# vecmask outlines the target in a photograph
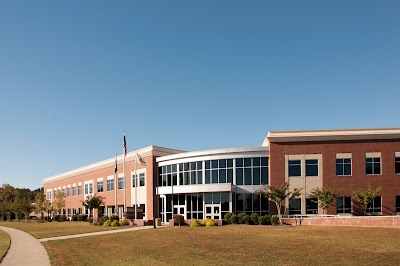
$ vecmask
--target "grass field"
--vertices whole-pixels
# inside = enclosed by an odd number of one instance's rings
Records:
[[[10,239],[9,235],[5,232],[1,230],[0,231],[0,262],[4,257],[6,253],[7,252],[10,245]]]
[[[69,235],[102,231],[117,229],[121,229],[125,227],[111,227],[95,226],[91,225],[87,222],[50,222],[40,223],[33,221],[28,222],[23,221],[19,222],[0,222],[0,225],[15,228],[24,231],[32,235],[36,238],[45,238],[49,237]]]
[[[252,226],[224,226],[222,227],[209,227],[191,228],[185,227],[138,231],[74,239],[51,241],[43,243],[49,254],[52,265],[221,265],[240,265],[244,264],[257,265],[319,265],[323,264],[340,265],[400,265],[400,229],[363,228],[337,227],[290,226],[280,227]]]

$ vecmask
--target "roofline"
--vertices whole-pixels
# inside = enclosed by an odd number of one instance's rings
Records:
[[[44,184],[60,180],[79,175],[114,166],[115,164],[115,157],[113,157],[108,159],[75,169],[59,174],[45,178],[43,181]],[[155,146],[150,146],[134,151],[127,153],[125,158],[125,162],[136,161],[136,151],[143,157],[154,156],[163,156],[172,154],[185,152],[185,151]],[[119,165],[123,159],[123,155],[118,155],[117,161]]]
[[[269,147],[264,147],[261,146],[257,147],[249,147],[227,148],[217,149],[207,150],[188,152],[186,152],[170,155],[160,157],[156,158],[156,162],[161,162],[180,159],[196,157],[207,156],[215,155],[230,154],[238,153],[255,152],[269,152]]]
[[[358,129],[342,129],[320,130],[297,130],[275,131],[270,131],[266,137],[264,141],[263,146],[269,146],[269,143],[280,142],[296,142],[319,141],[330,141],[353,140],[369,140],[400,139],[400,128],[360,128]]]

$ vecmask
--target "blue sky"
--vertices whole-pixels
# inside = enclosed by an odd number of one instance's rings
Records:
[[[42,186],[43,178],[112,157],[116,152],[121,153],[123,129],[127,132],[128,151],[154,145],[191,151],[229,147],[260,146],[268,130],[399,127],[400,65],[400,1],[233,1],[0,1],[0,183],[8,183],[14,186],[34,189]]]

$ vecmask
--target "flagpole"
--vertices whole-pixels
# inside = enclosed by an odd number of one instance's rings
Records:
[[[124,193],[124,208],[123,213],[126,212],[126,182],[125,165],[126,149],[125,133],[125,129],[124,131],[124,137],[125,145],[123,153],[124,153],[123,162],[123,171],[124,181],[123,185]]]
[[[115,206],[114,215],[118,212],[117,199],[117,191],[115,185],[117,181],[116,177],[117,173],[117,153],[116,155],[115,164],[114,183],[115,199]]]
[[[136,171],[136,166],[138,158],[136,150],[135,151],[136,157],[134,163],[134,167],[135,183],[135,221],[137,218],[137,191],[138,179],[137,181],[138,177]]]

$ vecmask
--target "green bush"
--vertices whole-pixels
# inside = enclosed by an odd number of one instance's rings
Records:
[[[74,214],[76,215],[72,215],[71,220],[72,221],[78,221],[78,215]]]
[[[215,221],[214,220],[214,219],[207,218],[207,219],[203,221],[203,225],[208,226],[206,227],[213,226],[217,226],[217,222]]]
[[[199,220],[195,219],[194,219],[190,225],[190,227],[198,227],[202,226]]]
[[[224,216],[225,223],[226,221],[228,224],[231,223],[231,219],[232,213],[226,213]]]
[[[77,218],[78,216],[78,221],[87,221],[87,215],[78,215]]]
[[[252,223],[256,225],[257,223],[258,225],[258,221],[259,215],[257,213],[253,213],[250,215],[250,219]]]
[[[272,224],[271,221],[271,217],[273,216],[267,215],[263,216],[265,217],[264,220],[265,218],[266,225],[271,225]]]
[[[266,225],[267,223],[265,217],[266,216],[259,216],[258,219],[258,224],[261,225]]]
[[[104,222],[102,226],[107,227],[107,226],[111,226],[111,222],[108,220]]]
[[[59,222],[63,222],[67,220],[67,219],[66,215],[56,215],[54,220]]]
[[[100,222],[104,223],[105,221],[109,220],[109,217],[107,216],[103,216],[100,218]]]
[[[270,221],[272,225],[277,225],[279,222],[279,218],[276,216],[271,216]]]
[[[90,218],[86,220],[90,223],[88,224],[93,224],[93,220],[94,219]]]
[[[120,226],[125,226],[130,224],[125,220],[124,219],[119,222]]]
[[[251,221],[250,218],[250,216],[248,215],[243,215],[242,220],[243,223],[249,225]]]
[[[109,222],[113,222],[116,221],[114,220],[119,221],[119,216],[117,215],[111,215],[109,219],[111,221]]]
[[[118,220],[113,220],[115,221],[111,222],[111,226],[114,227],[119,226],[120,225]]]
[[[236,214],[232,214],[230,219],[230,223],[233,224],[237,224],[238,222],[238,216]]]
[[[243,216],[247,214],[244,213],[239,213],[238,216],[238,222],[239,224],[243,224],[244,223],[242,217],[243,219]]]

